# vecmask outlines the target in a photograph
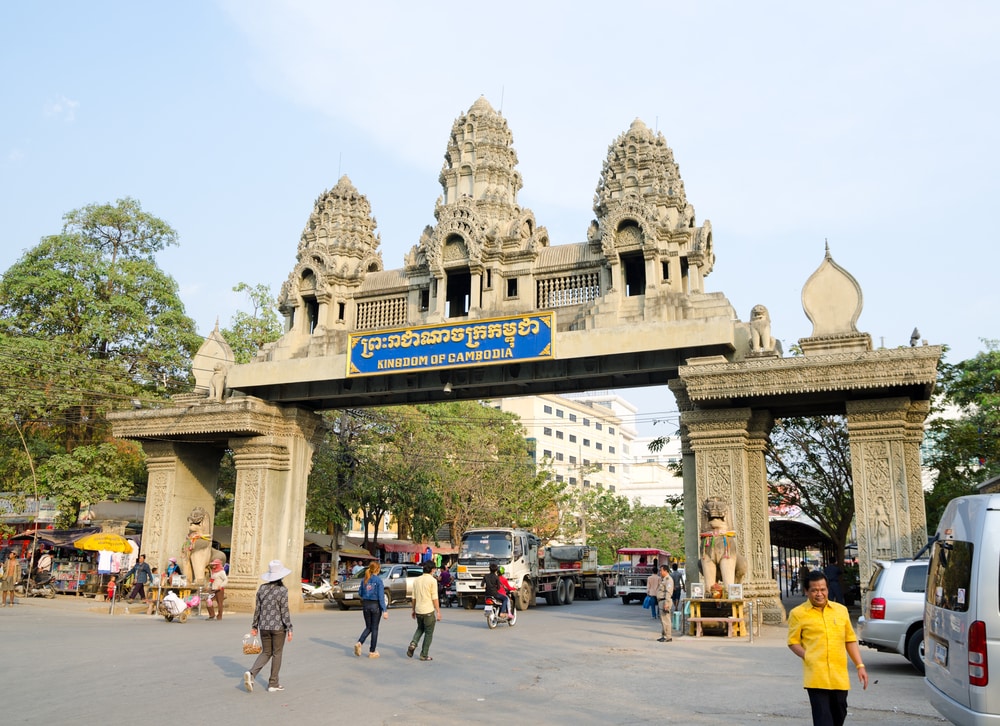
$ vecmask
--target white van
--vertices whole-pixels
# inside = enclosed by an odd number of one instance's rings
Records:
[[[925,681],[931,703],[946,718],[960,726],[987,724],[1000,725],[1000,493],[959,497],[949,502],[940,522],[929,568],[924,615],[925,649]],[[990,664],[996,669],[994,683],[990,683]]]

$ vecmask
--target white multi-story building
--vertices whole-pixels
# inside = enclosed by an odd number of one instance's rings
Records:
[[[499,399],[493,405],[519,416],[529,439],[534,441],[537,461],[541,465],[547,463],[557,481],[584,488],[602,488],[649,505],[663,505],[667,495],[682,492],[680,477],[675,477],[667,465],[671,457],[679,457],[679,442],[673,442],[660,453],[648,452],[650,438],[638,439],[635,423],[637,408],[618,394],[610,392],[588,392],[568,396],[546,395]]]
[[[664,506],[668,497],[681,497],[683,493],[683,479],[674,469],[681,463],[680,440],[678,436],[669,436],[665,445],[659,452],[653,452],[648,448],[654,437],[644,437],[635,439],[632,444],[634,454],[631,466],[631,484],[629,490],[620,492],[631,500],[639,499],[642,504],[652,506]]]

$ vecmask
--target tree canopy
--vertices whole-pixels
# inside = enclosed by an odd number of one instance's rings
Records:
[[[836,562],[842,562],[855,512],[849,441],[846,424],[841,416],[818,416],[814,417],[793,417],[776,420],[765,453],[769,484],[769,501],[773,504],[797,505],[834,543]]]
[[[939,373],[938,388],[939,396],[927,427],[928,441],[925,446],[924,463],[934,471],[934,484],[926,496],[928,531],[934,531],[948,501],[955,497],[976,492],[978,484],[1000,473],[1000,348],[997,340],[984,340],[985,350],[970,359],[954,364],[941,363]]]
[[[158,400],[189,385],[190,357],[202,342],[191,319],[185,315],[175,280],[157,267],[154,254],[177,242],[176,232],[163,221],[143,211],[137,201],[126,197],[113,204],[94,204],[65,214],[62,233],[46,237],[26,252],[0,277],[0,377],[11,383],[0,391],[1,430],[16,416],[37,466],[40,494],[58,496],[64,525],[75,521],[79,503],[128,496],[142,477],[141,452],[135,445],[112,441],[104,415],[112,408],[131,406],[133,401]],[[9,451],[0,461],[9,488],[21,489],[27,477],[26,460]]]

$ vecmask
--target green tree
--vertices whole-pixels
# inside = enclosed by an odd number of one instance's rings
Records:
[[[845,549],[855,511],[848,432],[843,418],[835,416],[793,417],[776,420],[765,453],[769,479],[769,503],[799,506],[833,542],[837,562],[843,562]]]
[[[253,286],[242,282],[233,288],[234,292],[245,293],[250,303],[251,312],[237,311],[231,319],[230,327],[220,332],[233,350],[237,363],[248,363],[253,359],[256,353],[268,343],[278,340],[282,334],[282,323],[276,307],[276,301],[267,285],[259,284]]]
[[[935,474],[933,487],[926,495],[927,522],[929,531],[934,531],[948,501],[958,496],[977,492],[977,484],[1000,473],[1000,348],[997,340],[984,340],[985,350],[970,359],[954,364],[940,364],[938,385],[940,396],[928,426],[928,444],[924,462]]]
[[[176,242],[176,234],[165,222],[143,211],[136,200],[125,198],[113,204],[92,205],[67,213],[61,234],[43,238],[0,277],[0,376],[13,384],[0,391],[0,430],[16,415],[38,467],[41,494],[58,496],[67,519],[74,519],[78,503],[128,496],[135,478],[138,450],[113,443],[105,417],[106,411],[144,401],[158,400],[188,385],[190,357],[202,342],[180,301],[176,282],[155,265],[155,253]],[[0,465],[17,477],[13,484],[24,484],[24,464],[12,455],[0,458]]]
[[[598,549],[599,563],[604,564],[615,562],[618,549],[625,546],[654,547],[664,549],[676,555],[683,555],[683,521],[679,514],[669,507],[644,505],[637,499],[630,502],[627,497],[602,489],[579,489],[567,494],[569,516],[563,518],[564,526],[561,536],[565,539],[574,541],[582,538],[585,532],[587,544]]]

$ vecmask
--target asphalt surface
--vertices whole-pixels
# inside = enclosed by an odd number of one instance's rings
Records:
[[[294,615],[294,642],[286,645],[281,675],[284,693],[266,692],[266,667],[253,693],[243,691],[242,675],[254,658],[242,654],[242,637],[249,629],[249,614],[228,614],[219,622],[194,619],[170,623],[156,615],[108,613],[106,607],[86,598],[60,596],[53,600],[20,599],[14,608],[0,608],[0,722],[23,724],[181,724],[330,723],[344,720],[367,724],[463,724],[472,722],[558,724],[757,724],[810,723],[808,700],[801,686],[801,664],[784,644],[785,628],[765,625],[752,643],[745,639],[675,637],[672,643],[658,643],[659,625],[637,603],[625,607],[619,600],[579,601],[563,607],[541,605],[519,614],[516,626],[488,630],[480,610],[445,609],[434,636],[430,663],[406,658],[405,651],[414,627],[408,607],[394,607],[380,629],[379,659],[355,658],[352,647],[364,626],[360,612],[317,607]],[[862,649],[872,682],[866,692],[853,680],[847,724],[905,725],[946,723],[927,702],[922,679],[903,657]]]

